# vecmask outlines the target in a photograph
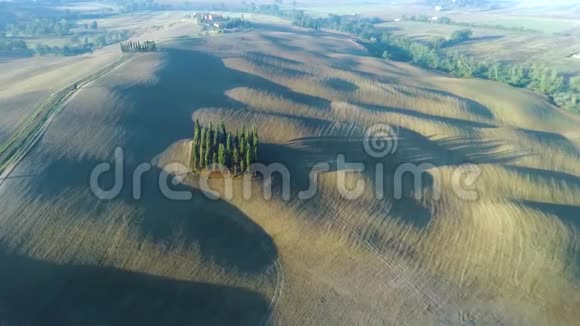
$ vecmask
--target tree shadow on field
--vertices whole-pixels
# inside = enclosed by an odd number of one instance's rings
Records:
[[[360,136],[324,136],[306,137],[293,140],[283,145],[265,144],[261,149],[264,158],[274,158],[263,163],[280,163],[290,169],[292,196],[296,196],[298,192],[310,188],[310,172],[317,163],[329,163],[330,171],[349,170],[353,167],[337,165],[338,155],[344,155],[345,163],[358,163],[365,167],[361,173],[365,178],[367,187],[372,187],[374,192],[382,183],[384,198],[390,201],[389,215],[418,228],[425,228],[430,222],[433,212],[425,205],[424,201],[437,200],[434,174],[438,173],[434,168],[448,166],[454,167],[468,163],[483,164],[493,164],[508,163],[522,156],[509,150],[501,150],[502,143],[464,137],[438,140],[428,138],[409,129],[398,128],[392,141],[398,145],[394,151],[376,159],[367,153],[364,146],[365,138]],[[275,193],[282,191],[281,178],[276,175],[273,179]],[[378,163],[382,164],[382,168],[377,168]]]
[[[369,187],[374,190],[379,187],[377,180],[381,180],[385,200],[389,201],[390,209],[388,215],[417,228],[425,228],[431,219],[431,213],[421,202],[415,198],[416,194],[430,191],[434,184],[433,178],[428,172],[415,175],[411,171],[398,177],[395,170],[400,162],[395,156],[375,159],[364,152],[363,137],[308,137],[294,140],[284,145],[265,144],[261,150],[264,157],[276,157],[276,163],[280,163],[290,169],[292,197],[297,196],[300,191],[308,190],[310,183],[310,173],[315,165],[322,163],[328,163],[329,170],[323,173],[342,171],[350,171],[351,167],[338,165],[337,160],[339,155],[344,155],[345,163],[350,164],[355,163],[362,164],[364,171],[358,172],[353,172],[365,177],[365,187]],[[282,192],[281,179],[278,175],[274,175],[273,182],[273,194]],[[395,197],[395,188],[401,188],[401,197]],[[376,170],[377,163],[383,164],[382,169]],[[306,205],[317,205],[315,196],[313,201]],[[417,152],[416,163],[423,157]],[[415,187],[415,179],[419,180],[419,189]],[[275,162],[263,162],[269,164]]]
[[[101,267],[65,264],[61,265],[35,259],[1,252],[0,258],[0,324],[8,326],[35,325],[159,325],[258,325],[269,310],[269,304],[262,295],[245,289],[195,282],[181,281],[108,267]]]
[[[564,182],[570,184],[580,187],[580,177],[570,174],[562,172],[542,169],[525,167],[517,166],[508,164],[504,166],[507,170],[524,176],[528,179],[532,180],[536,182],[541,182],[546,179],[551,179],[555,183],[559,183]]]
[[[351,82],[338,78],[332,78],[324,80],[324,83],[329,87],[337,91],[348,92],[353,92],[358,90],[359,88],[357,85]]]
[[[405,108],[393,107],[374,105],[359,102],[353,103],[364,108],[368,110],[380,113],[387,113],[391,112],[409,116],[421,119],[433,121],[442,123],[455,125],[459,127],[466,128],[495,128],[496,126],[492,124],[456,118],[447,117],[434,114],[425,113]]]
[[[470,44],[484,41],[488,41],[497,40],[501,39],[505,37],[504,35],[483,35],[485,36],[480,36],[472,37],[465,41],[458,44]]]
[[[261,34],[261,37],[265,40],[271,43],[275,46],[286,51],[293,52],[303,51],[303,48],[293,45],[289,44],[289,40],[285,38],[272,35],[268,34]]]
[[[485,119],[493,119],[494,115],[492,111],[488,108],[482,104],[474,100],[449,92],[438,89],[428,88],[419,88],[419,90],[434,94],[457,99],[466,103],[467,103],[467,107],[469,111],[473,114],[477,115]],[[416,96],[413,94],[406,94],[410,96]]]
[[[527,207],[538,210],[546,214],[552,215],[558,218],[563,223],[570,228],[574,235],[574,238],[568,249],[568,258],[570,266],[574,273],[576,278],[580,280],[580,245],[575,237],[580,230],[580,205],[568,205],[540,202],[523,200],[518,202]]]
[[[299,93],[255,75],[239,71],[225,66],[221,58],[207,53],[190,49],[198,46],[200,41],[184,41],[172,48],[167,48],[163,54],[165,56],[164,65],[156,74],[157,81],[153,84],[139,84],[112,89],[128,103],[132,106],[124,110],[119,121],[126,131],[125,147],[136,153],[135,159],[131,156],[127,159],[139,161],[149,160],[179,140],[191,138],[193,133],[192,115],[197,109],[213,107],[235,109],[244,109],[245,105],[225,95],[228,90],[240,87],[247,87],[266,91],[286,97],[296,102],[323,107],[329,107],[329,101]]]
[[[132,209],[129,220],[144,240],[158,242],[170,247],[184,243],[199,246],[203,255],[228,269],[253,274],[266,270],[276,258],[277,252],[273,242],[269,235],[238,209],[223,201],[210,201],[198,190],[182,184],[172,188],[193,193],[193,199],[185,201],[168,200],[159,190],[158,179],[161,170],[156,168],[145,174],[142,183],[143,194],[140,200],[133,200],[131,183],[132,173],[139,164],[148,162],[178,141],[191,138],[193,131],[192,115],[198,109],[214,107],[232,109],[240,109],[246,106],[224,95],[226,91],[239,87],[251,87],[289,96],[292,100],[314,102],[316,98],[307,97],[260,77],[225,66],[221,58],[210,53],[212,45],[206,40],[179,40],[164,47],[163,52],[155,53],[161,60],[152,82],[125,84],[112,87],[114,98],[121,98],[120,103],[127,103],[126,107],[115,112],[116,116],[115,122],[123,130],[118,145],[124,150],[125,169],[124,188],[121,194],[110,202],[97,200],[89,190],[88,183],[90,172],[99,163],[88,159],[75,160],[47,157],[46,161],[51,162],[46,171],[39,171],[43,176],[36,178],[32,192],[49,201],[71,189],[78,193],[71,204],[79,218],[98,215],[94,213],[105,209],[116,202],[122,202]],[[116,70],[115,74],[130,74],[136,65],[129,63]],[[112,176],[108,174],[103,178],[104,189],[110,189]],[[115,149],[111,148],[111,158]]]
[[[293,65],[303,65],[304,63],[300,61],[294,60],[271,54],[258,51],[249,51],[251,52],[247,52],[247,57],[251,59],[256,62],[282,63],[284,64]]]
[[[102,162],[86,160],[80,161],[61,159],[53,163],[35,179],[31,192],[36,198],[50,202],[61,196],[70,196],[70,191],[75,192],[74,205],[75,211],[69,211],[68,215],[60,218],[102,218],[109,208],[120,202],[132,209],[130,224],[144,240],[163,245],[166,249],[170,250],[177,246],[197,246],[204,258],[216,263],[226,270],[248,274],[258,274],[267,270],[277,258],[277,249],[270,236],[258,225],[236,207],[222,200],[212,200],[196,189],[184,184],[172,185],[173,174],[163,179],[159,168],[153,167],[141,177],[141,187],[133,185],[133,172],[138,166],[125,164],[123,179],[118,180],[123,186],[120,194],[111,200],[101,200],[90,190],[89,177],[92,169]],[[112,189],[116,178],[111,170],[99,177],[99,186],[104,190]],[[170,191],[191,195],[182,199],[172,199],[160,188],[160,178]],[[135,190],[140,191],[140,197],[135,196]]]

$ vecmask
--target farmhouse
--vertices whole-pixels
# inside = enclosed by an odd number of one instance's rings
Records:
[[[194,18],[196,18],[199,23],[213,23],[220,22],[224,20],[224,17],[221,15],[209,13],[194,13]]]

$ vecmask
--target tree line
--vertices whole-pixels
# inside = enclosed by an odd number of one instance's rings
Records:
[[[25,52],[29,51],[29,49],[25,41],[16,39],[1,39],[0,37],[0,51],[7,52]]]
[[[116,43],[127,39],[129,35],[128,31],[124,30],[117,30],[107,31],[99,28],[96,20],[89,24],[78,24],[68,19],[45,18],[35,19],[30,20],[4,26],[0,33],[0,51],[22,55],[61,55],[65,56],[76,55],[86,53],[110,44]],[[70,35],[64,43],[58,44],[43,42],[34,42],[35,44],[31,45],[23,38],[30,37],[59,36],[64,36]],[[78,27],[83,30],[70,30]]]
[[[499,24],[472,23],[455,21],[450,18],[445,16],[439,17],[435,20],[431,19],[431,17],[424,15],[402,15],[401,20],[408,21],[425,22],[442,24],[449,25],[455,25],[460,26],[480,28],[484,28],[508,31],[516,32],[537,33],[543,33],[542,30],[528,28],[521,26],[507,26]]]
[[[38,18],[20,21],[9,25],[6,27],[5,32],[11,36],[59,36],[70,35],[72,27],[75,27],[75,22],[65,18],[57,18],[52,17],[48,18]]]
[[[247,172],[252,163],[258,162],[258,157],[259,139],[256,127],[248,128],[243,127],[232,132],[227,131],[223,122],[218,126],[210,123],[208,127],[202,127],[197,119],[194,126],[193,138],[191,148],[191,167],[194,172],[199,172],[212,166],[212,164],[218,164],[228,169],[236,175]]]
[[[0,38],[0,52],[5,52],[29,55],[37,54],[38,55],[60,55],[65,56],[76,55],[90,52],[101,47],[127,39],[129,35],[127,31],[122,30],[120,31],[108,31],[81,38],[75,35],[71,38],[63,45],[54,45],[43,43],[37,43],[31,48],[26,41],[20,39],[4,38]]]
[[[361,43],[375,56],[400,61],[410,62],[423,67],[442,71],[458,77],[470,78],[474,77],[502,82],[517,87],[529,88],[547,95],[555,104],[570,110],[580,112],[580,100],[579,77],[567,78],[560,74],[555,70],[540,64],[521,64],[503,63],[491,60],[484,60],[456,52],[443,51],[445,46],[466,40],[472,35],[468,30],[458,31],[449,39],[439,39],[432,42],[419,42],[375,27],[376,20],[356,17],[331,16],[326,18],[314,18],[302,12],[297,12],[292,22],[298,26],[317,29],[323,28],[336,30],[353,34],[362,39]]]
[[[131,41],[120,43],[120,48],[122,52],[155,52],[157,48],[156,45],[155,41],[148,40],[143,43],[139,41]]]
[[[226,17],[223,22],[222,25],[224,29],[244,28],[252,26],[250,22],[244,19],[240,18],[236,18]]]

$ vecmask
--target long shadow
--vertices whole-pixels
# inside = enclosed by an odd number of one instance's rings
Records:
[[[272,35],[266,34],[261,34],[260,36],[265,40],[271,43],[275,46],[286,51],[292,52],[296,52],[304,50],[302,48],[294,45],[289,44],[289,40],[288,39]]]
[[[278,62],[291,65],[302,65],[305,63],[298,61],[278,56],[267,53],[256,51],[251,51],[247,53],[247,56],[257,62]]]
[[[467,103],[468,103],[468,109],[473,113],[487,119],[493,119],[494,115],[492,111],[488,108],[482,104],[478,102],[468,98],[449,92],[437,89],[427,88],[420,88],[418,89],[426,92],[440,95],[458,99]],[[411,95],[413,94],[408,94]]]
[[[520,203],[526,206],[557,217],[561,222],[570,227],[576,235],[580,229],[580,205],[568,205],[531,201],[520,201]],[[575,238],[568,249],[568,257],[576,278],[580,279],[580,247],[577,242]]]
[[[487,41],[496,40],[504,38],[504,35],[484,35],[486,36],[482,36],[472,37],[468,40],[464,42],[457,44],[458,45],[465,44],[469,44],[476,43],[482,41]]]
[[[248,57],[248,60],[253,64],[257,66],[265,68],[273,72],[277,75],[287,76],[293,78],[305,78],[313,75],[312,74],[302,71],[295,69],[283,67],[274,63],[270,62],[266,60],[256,59],[256,57]]]
[[[349,170],[347,166],[338,166],[337,161],[338,155],[344,155],[346,163],[362,163],[365,169],[361,172],[370,183],[365,186],[376,189],[378,178],[382,179],[384,197],[393,202],[388,215],[418,228],[425,228],[431,220],[431,213],[414,196],[419,192],[429,191],[434,185],[433,177],[426,172],[416,176],[411,173],[404,174],[400,179],[396,172],[398,166],[404,162],[421,162],[426,159],[418,150],[413,158],[407,153],[404,158],[396,155],[375,159],[364,152],[363,137],[308,137],[294,140],[284,145],[276,145],[272,144],[264,145],[261,150],[264,157],[275,157],[275,160],[265,161],[264,164],[281,163],[290,170],[292,196],[297,196],[299,191],[307,190],[310,185],[310,173],[315,164],[326,163],[330,166],[328,172]],[[281,180],[276,174],[273,179],[274,193],[281,193]],[[314,198],[301,204],[316,207],[321,204]],[[402,198],[395,198],[395,188],[400,186],[402,191]],[[420,182],[420,189],[416,189],[414,183],[417,177]],[[382,163],[383,167],[379,170],[376,169],[377,163]]]
[[[226,67],[219,57],[191,49],[199,44],[195,42],[180,41],[178,45],[167,49],[163,55],[167,56],[165,64],[156,75],[158,81],[152,85],[139,84],[126,87],[117,87],[113,90],[133,107],[123,111],[119,121],[126,131],[125,147],[138,154],[141,160],[148,160],[161,152],[175,142],[192,137],[192,115],[197,109],[211,107],[221,107],[235,109],[242,109],[246,106],[224,95],[228,90],[239,87],[249,87],[268,91],[300,103],[326,108],[330,105],[329,101],[295,92],[287,88],[257,76]]]
[[[546,178],[556,180],[557,182],[564,181],[568,183],[572,183],[580,187],[580,177],[570,174],[562,172],[535,168],[523,167],[508,164],[504,166],[506,169],[519,174],[526,175],[526,177],[534,179],[544,179]]]
[[[510,164],[517,160],[528,156],[530,153],[516,152],[512,149],[508,148],[502,148],[503,142],[499,140],[485,140],[467,137],[451,137],[431,142],[437,151],[445,155],[449,165],[454,165],[467,163],[486,164]]]
[[[357,85],[351,82],[338,78],[332,78],[324,80],[324,83],[329,87],[337,91],[348,92],[353,92],[358,90],[359,88]]]
[[[52,201],[73,190],[76,194],[74,205],[69,213],[71,219],[102,216],[111,206],[121,202],[135,210],[131,223],[143,240],[161,244],[168,249],[184,245],[196,245],[205,259],[215,262],[227,270],[250,274],[262,273],[277,259],[277,249],[270,236],[259,226],[237,208],[222,200],[212,200],[196,189],[183,184],[173,185],[173,177],[164,178],[159,168],[153,167],[141,177],[141,186],[135,187],[132,172],[136,170],[137,165],[125,164],[123,179],[118,180],[123,186],[121,191],[113,200],[100,200],[89,188],[89,176],[93,168],[101,162],[87,160],[83,161],[60,159],[48,166],[33,182],[29,194],[41,200]],[[99,178],[99,186],[104,190],[112,189],[115,177],[112,171],[104,174]],[[182,193],[189,197],[172,196],[170,191]],[[170,190],[162,190],[159,184],[161,180]],[[134,195],[136,190],[140,192],[139,196]]]
[[[459,127],[468,128],[494,128],[497,126],[487,123],[479,122],[455,118],[446,117],[430,114],[420,112],[409,109],[390,107],[369,104],[358,102],[353,103],[369,110],[382,113],[387,113],[392,112],[410,116],[427,120],[435,121],[448,124],[455,125]]]
[[[553,215],[557,217],[564,223],[580,231],[580,205],[568,205],[548,203],[531,201],[521,201],[521,203],[527,206],[544,212]]]
[[[283,145],[264,145],[261,150],[265,157],[276,157],[265,164],[277,162],[287,166],[291,173],[292,190],[297,190],[293,195],[298,191],[308,189],[310,184],[309,173],[317,163],[328,163],[331,171],[341,170],[337,163],[338,154],[343,154],[347,163],[362,163],[365,168],[363,173],[372,184],[374,190],[377,185],[377,162],[383,165],[379,176],[382,180],[384,197],[392,201],[389,215],[418,228],[424,228],[429,224],[432,214],[415,196],[419,194],[427,200],[435,190],[433,177],[428,171],[430,167],[455,166],[468,163],[485,164],[508,164],[524,156],[509,150],[502,150],[502,142],[468,138],[451,138],[440,140],[434,140],[405,128],[398,128],[395,141],[398,145],[396,151],[381,158],[373,158],[364,151],[364,137],[318,136],[301,138],[290,141]],[[410,171],[399,170],[410,164],[418,168]],[[402,197],[394,198],[396,188],[401,190]],[[414,183],[420,180],[419,189]],[[274,178],[275,185],[281,180]],[[281,191],[279,186],[275,191]]]
[[[205,257],[215,261],[226,268],[252,274],[264,271],[276,258],[276,248],[270,237],[238,209],[222,201],[211,202],[197,190],[183,185],[177,185],[173,189],[192,192],[192,200],[176,201],[167,199],[159,190],[158,177],[161,171],[156,168],[144,175],[142,199],[133,201],[131,173],[137,165],[150,161],[177,141],[190,138],[192,134],[192,116],[197,109],[211,107],[238,109],[245,106],[224,95],[227,90],[239,87],[249,86],[288,95],[294,100],[318,104],[315,99],[295,93],[288,89],[263,78],[226,67],[220,57],[206,52],[205,40],[180,40],[166,46],[160,55],[163,63],[158,69],[153,83],[147,83],[112,86],[112,91],[128,105],[120,111],[116,123],[123,128],[123,136],[117,145],[124,149],[125,159],[125,187],[120,195],[110,202],[97,200],[88,188],[88,181],[91,170],[99,163],[89,160],[69,160],[46,156],[46,162],[51,162],[45,171],[37,171],[42,175],[33,181],[30,190],[31,195],[50,201],[73,188],[78,194],[74,207],[79,217],[96,216],[99,210],[120,201],[135,209],[131,221],[144,239],[163,243],[169,247],[183,243],[198,245]],[[131,74],[130,65],[118,69],[115,74]],[[113,183],[109,175],[102,182],[108,186]],[[93,210],[95,214],[86,214]]]
[[[99,267],[67,264],[59,265],[27,257],[9,254],[2,252],[0,258],[0,324],[8,326],[33,325],[155,325],[258,325],[270,308],[266,299],[260,294],[245,289],[195,282],[181,281],[108,267]]]
[[[348,57],[344,57],[335,59],[337,58],[330,59],[331,64],[330,67],[338,69],[340,69],[361,74],[363,74],[363,73],[356,70],[356,68],[360,66],[360,65],[361,64],[352,58]]]
[[[534,138],[540,142],[545,142],[547,141],[551,143],[550,146],[558,146],[563,150],[569,153],[578,153],[577,147],[567,138],[560,134],[555,132],[541,131],[522,128],[518,128],[517,130],[524,133],[530,137]]]

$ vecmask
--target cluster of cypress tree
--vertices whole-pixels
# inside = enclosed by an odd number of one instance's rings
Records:
[[[202,127],[197,120],[195,121],[191,155],[191,166],[193,171],[200,171],[216,163],[225,167],[231,171],[236,175],[247,171],[251,164],[258,161],[258,135],[256,127],[248,128],[242,127],[233,133],[227,131],[223,122],[218,126],[210,123],[208,127]]]
[[[152,52],[156,51],[156,43],[153,41],[149,40],[142,43],[138,41],[134,42],[135,41],[131,41],[120,43],[120,47],[122,52]]]

